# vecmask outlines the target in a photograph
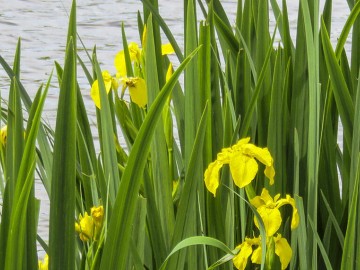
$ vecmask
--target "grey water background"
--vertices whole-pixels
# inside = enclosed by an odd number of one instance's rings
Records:
[[[68,15],[72,0],[14,0],[10,1],[0,0],[0,55],[12,66],[13,59],[18,38],[21,37],[21,81],[31,97],[33,97],[41,84],[45,84],[54,68],[54,61],[63,64],[68,22]],[[102,69],[115,73],[115,69],[113,65],[113,60],[117,52],[122,49],[121,34],[121,23],[124,23],[128,41],[134,41],[139,43],[139,36],[137,28],[137,14],[138,10],[142,11],[142,5],[140,0],[116,0],[112,1],[104,0],[77,0],[77,30],[87,50],[91,51],[96,44],[98,59]],[[183,48],[183,0],[159,0],[160,12],[175,37],[181,48]],[[36,197],[41,200],[38,234],[47,242],[48,238],[49,212],[49,202],[47,194],[39,180],[36,181]],[[335,44],[350,11],[345,0],[333,0],[331,41]],[[56,112],[59,90],[56,76],[53,76],[45,106],[43,117],[51,126],[55,127]],[[95,112],[95,107],[90,97],[90,87],[80,66],[78,70],[79,83],[90,119],[94,124],[96,119]],[[287,1],[292,36],[295,40],[298,9],[298,1],[292,0]],[[0,67],[0,85],[1,97],[6,100],[10,82],[5,72]],[[227,12],[231,23],[235,24],[236,0],[225,0],[221,2]],[[79,54],[89,67],[91,67],[84,50],[78,41]],[[275,24],[275,20],[272,16],[269,22],[273,30]],[[198,20],[204,19],[202,15],[198,9]],[[44,256],[43,250],[39,247],[40,258]],[[321,10],[325,1],[321,1]]]

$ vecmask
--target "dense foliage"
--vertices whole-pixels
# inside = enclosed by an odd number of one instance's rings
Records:
[[[0,63],[11,81],[8,97],[3,97],[0,134],[1,154],[0,192],[2,200],[0,236],[0,269],[204,269],[209,268],[234,269],[359,269],[360,245],[359,192],[360,152],[360,18],[360,0],[347,0],[351,12],[333,50],[330,40],[332,0],[325,1],[324,10],[319,11],[319,0],[300,0],[295,43],[291,37],[285,0],[280,8],[275,0],[238,0],[235,26],[231,24],[219,0],[204,1],[184,0],[184,32],[185,48],[181,48],[159,13],[157,0],[142,0],[143,10],[138,16],[139,45],[128,40],[122,27],[123,46],[115,54],[115,74],[102,70],[98,63],[96,50],[87,53],[92,66],[87,66],[77,53],[76,4],[74,0],[71,12],[64,65],[55,64],[60,92],[55,130],[41,121],[42,110],[53,74],[45,85],[41,85],[35,97],[29,97],[20,80],[21,44],[19,39],[12,68],[0,55]],[[40,202],[34,196],[34,178],[39,178],[46,189],[50,202],[49,240],[36,235]],[[99,141],[95,139],[83,99],[84,95],[91,96],[96,107],[96,125]],[[89,83],[88,89],[79,89],[76,71],[81,68],[85,73]],[[40,243],[48,255],[39,262],[36,243]],[[276,30],[269,28],[270,11],[277,19]],[[346,40],[352,40],[350,52],[343,50]],[[204,19],[199,22],[196,9],[201,9]],[[276,32],[282,37],[279,45],[274,42]],[[338,137],[340,122],[343,128],[343,137]],[[100,152],[95,152],[95,144],[100,144]]]

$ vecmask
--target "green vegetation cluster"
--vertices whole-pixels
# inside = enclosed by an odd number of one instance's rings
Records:
[[[117,73],[112,75],[99,66],[95,49],[87,54],[92,66],[87,66],[77,53],[78,39],[76,28],[76,1],[72,4],[64,64],[54,63],[60,91],[55,130],[42,121],[42,111],[53,74],[45,85],[41,85],[34,99],[30,98],[20,79],[21,43],[19,39],[12,68],[0,55],[0,63],[11,81],[8,97],[2,97],[0,141],[0,194],[2,200],[0,234],[0,269],[235,269],[359,269],[360,247],[359,189],[360,167],[359,153],[360,149],[360,0],[347,0],[351,12],[333,50],[330,40],[332,0],[325,1],[324,9],[320,12],[318,0],[300,0],[295,43],[291,39],[286,0],[279,9],[277,1],[237,0],[236,24],[232,26],[219,0],[200,1],[184,0],[184,52],[180,48],[159,12],[157,0],[142,0],[143,11],[138,13],[138,28],[141,45],[128,41],[122,25],[123,50],[117,53],[114,62]],[[40,179],[49,197],[50,211],[49,239],[42,239],[37,233],[40,201],[35,197],[34,182],[36,177]],[[95,152],[95,142],[84,101],[84,95],[92,96],[96,110],[96,126],[99,137],[100,153]],[[88,89],[79,89],[77,73],[79,67],[85,72],[89,85]],[[278,22],[272,34],[269,26],[270,11]],[[180,64],[174,71],[169,58],[174,52]],[[47,255],[39,262],[37,242],[43,247]],[[342,149],[338,145],[339,121],[343,126]],[[350,53],[343,50],[347,39],[352,39]],[[201,10],[205,19],[198,24],[197,9]],[[273,42],[277,31],[282,39],[278,45]],[[167,37],[169,44],[162,43],[162,33]],[[123,97],[127,88],[130,94],[128,100]],[[179,82],[180,74],[184,74],[184,83]],[[125,149],[118,141],[125,141]]]

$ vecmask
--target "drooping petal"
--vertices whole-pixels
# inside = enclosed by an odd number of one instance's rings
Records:
[[[299,221],[299,216],[295,201],[291,196],[287,194],[286,197],[286,199],[281,199],[276,202],[276,207],[278,208],[286,204],[290,204],[292,206],[293,210],[292,214],[291,227],[292,230],[298,227]]]
[[[262,206],[256,209],[261,217],[264,224],[267,237],[269,237],[275,234],[281,226],[282,220],[280,212],[277,208],[267,208],[266,206]],[[259,228],[259,224],[257,219],[258,218],[254,217],[254,221],[255,225]]]
[[[127,74],[126,66],[125,55],[123,49],[116,54],[114,61],[114,65],[117,71],[117,77],[125,77]]]
[[[174,53],[174,50],[171,44],[169,43],[165,44],[163,44],[162,47],[162,55],[166,55]]]
[[[241,153],[237,154],[234,154],[231,159],[230,162],[230,170],[234,181],[236,185],[240,188],[242,188],[249,184],[255,177],[258,171],[258,166],[257,162],[253,158],[243,155]]]
[[[245,154],[255,158],[262,163],[267,166],[272,166],[273,164],[273,159],[268,149],[269,148],[262,148],[258,147],[253,144],[247,144],[243,146],[244,155]]]
[[[257,264],[261,264],[262,254],[262,249],[260,244],[257,249],[256,247],[256,249],[253,252],[251,259],[252,263]]]
[[[296,206],[295,200],[294,199],[289,196],[291,195],[286,195],[286,197],[288,200],[290,204],[293,208],[292,216],[291,227],[292,230],[298,227],[299,223],[299,217],[298,210]]]
[[[130,94],[131,100],[139,106],[139,107],[144,108],[147,104],[147,93],[146,84],[145,80],[139,77],[134,77],[136,78],[127,78],[125,82],[127,87],[129,88],[129,92]]]
[[[100,93],[98,80],[95,80],[92,85],[90,94],[96,106],[100,109],[101,109],[100,98]],[[105,85],[106,93],[109,93],[110,89],[111,91],[112,83],[112,77],[108,71],[103,71],[102,74],[103,80]]]
[[[98,106],[99,110],[101,108],[100,101],[100,93],[99,89],[98,80],[95,80],[92,85],[90,94],[97,108]]]
[[[270,184],[271,186],[274,182],[275,170],[273,166],[273,159],[268,149],[269,148],[261,148],[256,146],[252,144],[247,144],[243,146],[243,148],[244,154],[255,158],[259,161],[266,166],[264,173],[269,179],[270,180]]]
[[[266,166],[266,167],[264,171],[265,176],[269,179],[270,183],[270,185],[273,185],[274,183],[275,170],[273,166]]]
[[[93,220],[91,216],[90,217],[86,211],[83,217],[80,213],[79,218],[79,222],[77,223],[75,223],[75,229],[79,234],[80,239],[83,241],[88,241],[88,240],[93,238],[94,234],[94,224]]]
[[[289,244],[285,238],[282,238],[280,234],[278,234],[275,238],[274,236],[275,246],[275,253],[279,256],[281,264],[281,270],[286,269],[291,260],[292,254],[292,250]]]
[[[219,185],[219,171],[223,165],[222,163],[217,160],[213,161],[215,162],[210,163],[204,174],[204,179],[206,187],[214,196],[215,198],[216,194],[216,191]]]
[[[252,254],[252,246],[246,241],[237,247],[237,248],[241,249],[240,250],[238,254],[233,258],[233,263],[236,268],[240,270],[244,270],[246,267],[249,256]]]

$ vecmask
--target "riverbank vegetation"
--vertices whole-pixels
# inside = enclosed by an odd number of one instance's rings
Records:
[[[77,49],[83,47],[76,31],[76,4],[74,0],[70,16],[64,64],[56,63],[48,82],[40,86],[35,97],[29,97],[20,79],[21,53],[21,43],[19,39],[12,67],[0,56],[0,64],[11,80],[8,98],[3,96],[1,119],[0,193],[2,200],[0,239],[0,269],[215,269],[359,269],[360,245],[359,199],[360,153],[360,57],[360,1],[348,0],[350,13],[334,48],[330,41],[332,0],[325,1],[324,9],[320,10],[318,0],[300,1],[295,42],[291,36],[286,1],[279,7],[277,1],[240,0],[233,6],[237,9],[235,25],[230,22],[219,0],[206,1],[184,0],[184,49],[180,47],[159,13],[157,0],[142,0],[143,10],[137,14],[140,45],[126,38],[126,29],[122,27],[122,44],[114,54],[114,72],[102,70],[95,49],[88,52],[90,66],[78,56]],[[34,178],[39,178],[46,189],[50,202],[49,239],[42,239],[37,233],[40,200],[35,197]],[[55,129],[48,127],[41,117],[52,77],[57,77],[60,92]],[[83,96],[91,96],[96,107],[96,137],[91,126]],[[86,89],[80,88],[76,78],[79,69],[83,69],[89,83]],[[269,17],[272,11],[277,21],[275,30],[269,28]],[[43,258],[38,258],[37,244],[41,244],[47,255]],[[344,50],[345,43],[352,41],[349,51]],[[275,33],[279,33],[281,40],[275,43]],[[205,19],[199,22],[199,10]],[[340,123],[344,134],[339,135]]]

